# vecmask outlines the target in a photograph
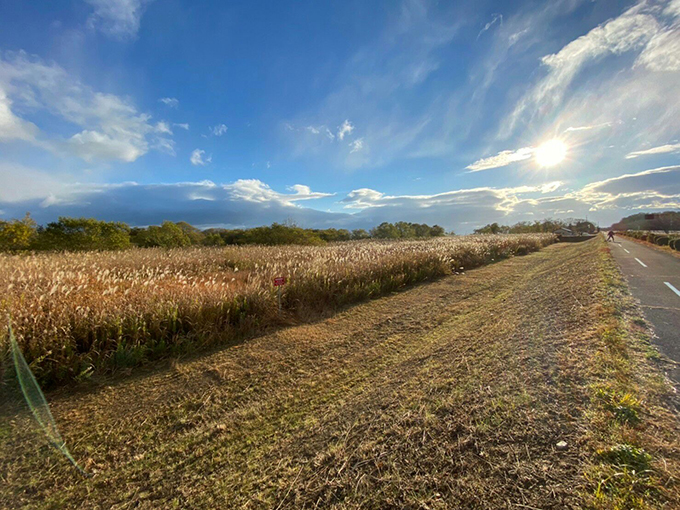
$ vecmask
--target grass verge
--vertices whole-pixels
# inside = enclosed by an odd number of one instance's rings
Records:
[[[680,473],[680,461],[678,452],[680,432],[677,416],[678,403],[670,382],[665,379],[660,366],[662,362],[657,350],[650,342],[650,333],[607,246],[600,242],[600,286],[601,298],[600,311],[602,322],[597,334],[599,341],[589,363],[592,371],[589,439],[596,454],[584,474],[590,483],[584,499],[595,509],[641,509],[669,507],[680,504],[680,494],[677,477]]]

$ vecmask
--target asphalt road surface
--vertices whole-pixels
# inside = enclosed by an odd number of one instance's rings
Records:
[[[612,252],[629,284],[632,294],[641,304],[646,318],[652,325],[656,335],[654,342],[662,353],[676,362],[680,363],[680,259],[673,256],[616,235],[614,243],[610,243]],[[678,365],[668,374],[676,383],[680,381],[680,365]]]

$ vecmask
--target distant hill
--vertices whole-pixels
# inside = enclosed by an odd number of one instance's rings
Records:
[[[680,211],[667,211],[660,213],[640,213],[625,217],[617,223],[613,224],[611,228],[618,231],[631,230],[659,230],[663,231],[680,230]]]

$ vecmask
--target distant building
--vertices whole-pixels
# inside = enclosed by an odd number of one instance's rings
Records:
[[[560,236],[570,236],[574,235],[573,231],[567,228],[562,227],[554,231],[553,233]]]

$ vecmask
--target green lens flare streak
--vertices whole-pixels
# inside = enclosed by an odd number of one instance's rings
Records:
[[[10,326],[9,331],[10,344],[16,373],[22,392],[29,407],[33,415],[40,426],[46,434],[50,444],[62,453],[73,465],[79,472],[86,476],[90,476],[77,463],[68,450],[59,432],[44,395],[39,386],[20,349]]]

